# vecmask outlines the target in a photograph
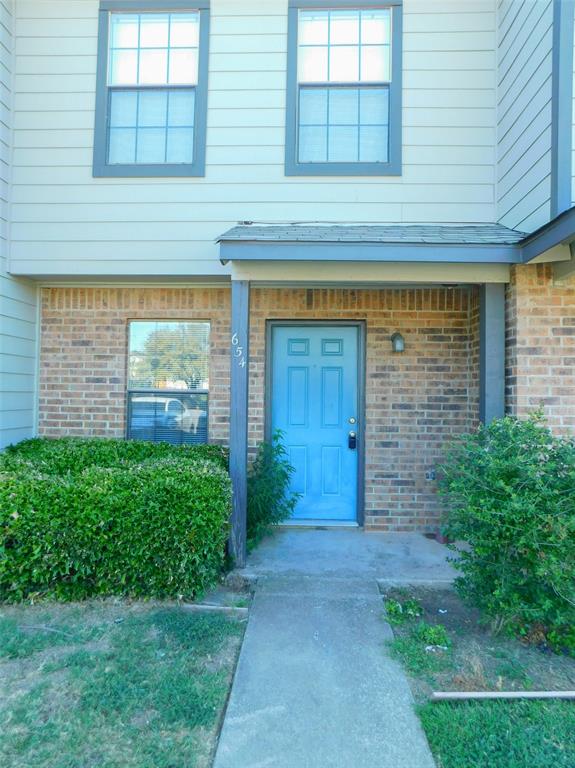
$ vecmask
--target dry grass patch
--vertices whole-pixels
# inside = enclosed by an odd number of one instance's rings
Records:
[[[15,768],[79,768],[206,768],[210,763],[243,632],[243,622],[230,616],[192,613],[172,605],[103,601],[80,604],[4,607],[0,611],[0,763]]]

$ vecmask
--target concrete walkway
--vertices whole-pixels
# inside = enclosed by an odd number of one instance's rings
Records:
[[[250,559],[247,572],[259,578],[213,768],[433,768],[434,763],[415,712],[409,687],[402,670],[386,653],[385,642],[393,635],[382,617],[382,601],[377,584],[378,578],[387,579],[383,553],[389,546],[391,553],[408,550],[415,561],[420,546],[419,581],[423,581],[424,561],[442,584],[452,575],[444,566],[445,550],[432,541],[433,564],[426,538],[394,540],[395,534],[367,534],[357,531],[288,531],[283,531],[260,547]]]

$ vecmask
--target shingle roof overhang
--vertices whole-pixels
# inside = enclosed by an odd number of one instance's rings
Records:
[[[526,263],[555,246],[575,240],[575,206],[559,216],[532,234],[528,234],[496,224],[452,225],[415,225],[373,224],[351,225],[316,224],[255,224],[248,222],[240,223],[218,238],[221,263],[246,260],[261,261],[323,261],[414,262],[441,263],[494,263],[515,264]]]

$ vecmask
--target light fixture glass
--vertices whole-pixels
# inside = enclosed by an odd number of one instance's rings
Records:
[[[400,353],[404,352],[405,348],[405,344],[403,336],[398,332],[396,332],[391,336],[392,350],[395,353]]]

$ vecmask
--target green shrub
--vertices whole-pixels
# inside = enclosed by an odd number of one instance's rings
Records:
[[[99,460],[120,466],[95,466],[91,461],[100,448],[99,441],[66,441],[36,441],[23,447],[23,454],[29,454],[9,471],[3,465],[0,489],[0,600],[11,601],[41,597],[73,600],[99,595],[122,595],[152,597],[194,596],[211,583],[222,569],[228,531],[232,485],[220,459],[215,462],[193,457],[197,451],[165,450],[165,456],[142,458],[147,450],[142,448],[136,460],[128,461],[122,446],[106,440]],[[37,469],[31,456],[36,450],[41,454]],[[79,465],[67,466],[63,455]],[[10,451],[8,462],[12,460],[18,451]]]
[[[466,541],[466,546],[458,550],[459,557],[454,563],[463,575],[455,583],[460,594],[479,607],[492,620],[495,631],[506,627],[525,635],[542,629],[556,645],[563,643],[575,653],[575,640],[569,630],[575,622],[575,442],[571,439],[554,437],[538,413],[523,421],[508,417],[496,421],[457,441],[450,450],[442,469],[442,487],[450,502],[445,531],[453,541]]]
[[[37,438],[24,441],[16,445],[8,447],[0,456],[0,471],[20,471],[27,466],[35,471],[51,475],[76,474],[91,466],[108,467],[120,467],[127,463],[178,456],[188,459],[205,459],[216,463],[224,469],[228,467],[227,449],[221,446],[200,444],[191,446],[175,446],[168,443],[155,443],[144,441],[97,438],[61,438],[55,439]]]
[[[289,492],[290,481],[294,471],[288,460],[286,451],[283,445],[281,432],[277,431],[274,435],[271,443],[261,443],[256,456],[249,468],[248,475],[247,539],[249,548],[253,548],[273,526],[291,517],[300,495]]]

